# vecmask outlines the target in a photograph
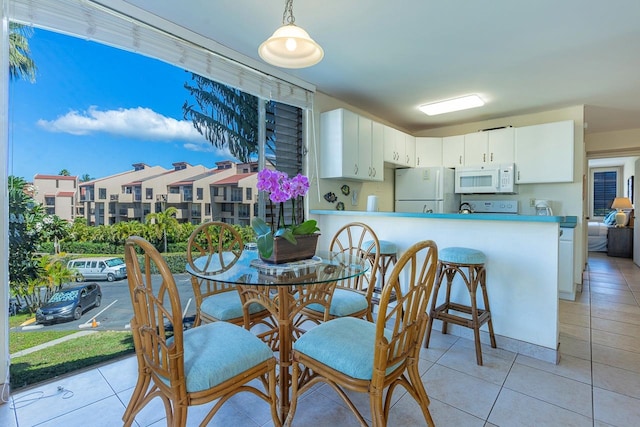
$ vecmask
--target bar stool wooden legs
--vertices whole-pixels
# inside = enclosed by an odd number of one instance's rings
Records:
[[[424,348],[428,347],[434,318],[443,322],[442,333],[445,334],[447,330],[447,324],[451,323],[473,329],[475,342],[477,365],[483,365],[480,337],[480,327],[487,322],[492,347],[497,348],[493,329],[486,285],[485,255],[481,251],[467,248],[451,247],[442,249],[439,254],[438,275],[433,292]],[[451,301],[451,288],[456,273],[460,276],[467,288],[470,299],[470,306]],[[445,276],[447,280],[445,302],[436,307],[439,289]],[[476,297],[479,285],[485,308],[478,308]]]
[[[395,244],[391,242],[383,240],[379,240],[380,248],[380,254],[378,264],[378,269],[380,281],[380,286],[374,285],[374,289],[371,301],[373,305],[379,304],[380,296],[383,288],[386,282],[386,273],[389,269],[392,263],[395,265],[397,261],[397,248]],[[389,301],[396,301],[396,297],[393,293]],[[371,260],[375,254],[375,249],[371,254]],[[365,242],[365,247],[367,247],[370,242]]]

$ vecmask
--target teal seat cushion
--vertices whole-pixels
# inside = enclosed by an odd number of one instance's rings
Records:
[[[190,329],[184,332],[184,364],[187,392],[194,392],[201,391],[215,386],[271,358],[273,354],[269,347],[252,333],[239,326],[224,322],[215,322]]]
[[[240,296],[237,291],[234,289],[227,292],[212,295],[204,299],[201,304],[200,310],[204,313],[219,320],[225,321],[243,317],[243,311]],[[249,304],[249,311],[251,315],[258,312],[264,310],[264,307],[256,303]]]
[[[374,357],[376,324],[365,320],[351,317],[344,317],[331,320],[311,329],[301,336],[293,345],[294,350],[304,354],[338,371],[357,379],[368,380],[372,379]],[[391,338],[391,332],[385,329],[385,337]],[[394,367],[390,367],[387,372],[391,371]]]
[[[447,247],[440,250],[438,255],[440,261],[461,264],[484,264],[486,261],[486,256],[482,251],[474,249],[461,247]]]
[[[379,240],[380,250],[381,255],[393,255],[397,254],[397,247],[395,243],[389,241],[383,240]],[[366,248],[373,244],[373,241],[364,242],[363,247]],[[370,253],[375,253],[376,251],[375,246]]]
[[[332,317],[345,317],[361,311],[367,309],[368,305],[366,297],[362,294],[357,292],[338,288],[334,291],[329,312]],[[325,308],[319,304],[315,303],[307,305],[309,309],[323,313]]]

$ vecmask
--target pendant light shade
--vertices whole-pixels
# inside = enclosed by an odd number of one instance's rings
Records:
[[[292,4],[293,0],[287,0],[283,17],[283,25],[276,30],[273,35],[260,45],[258,52],[261,58],[265,61],[276,66],[286,68],[302,68],[314,65],[320,61],[324,55],[323,49],[313,40],[305,30],[300,27],[295,25],[295,19],[292,12]]]

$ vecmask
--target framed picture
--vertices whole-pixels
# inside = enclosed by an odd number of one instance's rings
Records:
[[[627,194],[632,204],[634,203],[634,176],[632,176],[628,178],[627,183]]]

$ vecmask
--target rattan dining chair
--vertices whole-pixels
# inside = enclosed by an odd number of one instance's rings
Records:
[[[221,222],[212,221],[201,224],[193,231],[188,240],[187,247],[187,262],[194,271],[208,271],[214,273],[221,272],[230,268],[238,261],[244,248],[243,239],[237,230],[231,225]],[[196,316],[194,320],[194,326],[217,321],[226,321],[239,325],[244,325],[243,305],[235,285],[201,278],[191,275],[191,281],[195,297],[196,309]],[[254,303],[248,306],[251,327],[269,317],[270,313],[260,304]],[[273,327],[273,322],[269,322],[266,326]]]
[[[291,425],[300,396],[319,382],[326,382],[337,392],[356,416],[361,425],[367,425],[365,419],[347,395],[345,390],[368,393],[373,427],[387,426],[393,391],[398,386],[403,386],[418,403],[429,426],[434,426],[428,407],[430,403],[418,370],[419,353],[428,318],[427,307],[436,274],[438,256],[436,244],[430,240],[416,243],[401,256],[381,294],[378,316],[375,323],[352,317],[334,319],[313,328],[301,336],[293,345],[292,398],[290,409],[285,425]],[[397,296],[397,302],[389,303],[392,292]],[[407,277],[407,283],[400,284],[400,276]]]
[[[206,404],[217,399],[200,424],[206,425],[229,398],[242,391],[251,392],[269,404],[274,425],[281,425],[277,411],[276,378],[275,370],[276,360],[270,348],[253,334],[242,327],[226,322],[216,322],[183,331],[182,307],[175,281],[165,261],[154,247],[141,237],[131,236],[125,242],[125,261],[127,268],[129,289],[134,313],[131,326],[138,366],[138,379],[129,403],[123,416],[124,426],[130,426],[141,409],[158,396],[165,406],[167,426],[186,426],[188,406]],[[161,278],[152,277],[157,270]],[[140,260],[137,254],[137,250],[143,252]],[[260,380],[254,385],[247,384],[254,380]]]
[[[339,281],[336,285],[329,309],[329,319],[348,316],[368,319],[369,321],[373,321],[371,301],[376,281],[379,262],[380,250],[379,240],[372,228],[363,223],[354,222],[345,225],[337,231],[330,242],[329,251],[348,254],[363,259],[369,268],[367,274]],[[325,308],[319,304],[311,304],[301,311],[306,319],[316,323],[320,323],[325,320]]]

